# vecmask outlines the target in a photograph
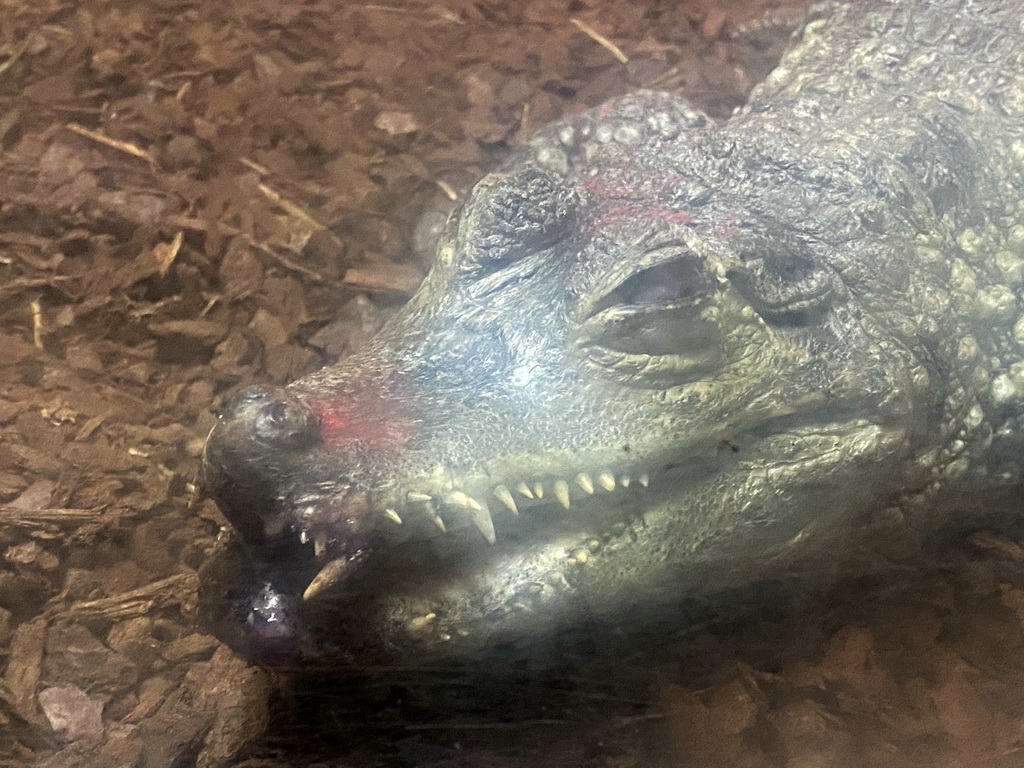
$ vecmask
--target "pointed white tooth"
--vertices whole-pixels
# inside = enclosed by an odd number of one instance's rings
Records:
[[[650,480],[648,473],[644,473],[639,476],[638,480],[643,487],[648,487]]]
[[[393,521],[398,524],[402,524],[402,520],[396,510],[390,508],[386,508],[385,511],[386,516]]]
[[[347,564],[347,558],[338,558],[327,563],[317,574],[303,592],[303,600],[309,600],[340,581],[344,574]]]
[[[628,475],[623,475],[620,480],[620,484],[621,484],[623,488],[628,488],[631,483],[631,477]]]
[[[489,544],[495,544],[496,537],[491,514],[486,506],[481,506],[481,509],[470,511],[470,516],[474,524],[485,538]]]
[[[524,496],[529,499],[534,499],[534,494],[526,484],[525,482],[520,482],[516,487],[516,491]]]
[[[591,478],[588,474],[580,472],[575,478],[577,485],[588,494],[594,494],[594,486]]]
[[[300,543],[304,545],[308,543],[309,538],[308,537],[308,532],[304,529],[300,531],[299,536]]]
[[[534,496],[538,499],[542,499],[544,494],[543,483],[539,482],[534,483],[533,490]]]
[[[598,475],[597,480],[600,486],[605,490],[610,492],[615,490],[616,484],[614,477],[610,472],[603,472]]]
[[[327,549],[327,538],[325,534],[319,534],[315,537],[314,544],[314,553],[317,558],[321,557]]]
[[[553,484],[553,489],[556,497],[560,504],[566,509],[570,509],[570,502],[568,484],[563,480],[556,480]]]
[[[408,625],[410,630],[417,631],[421,631],[427,629],[436,618],[436,613],[431,612],[421,616],[418,616],[409,621]]]
[[[447,533],[446,525],[441,517],[436,515],[432,518],[434,523],[442,533]]]
[[[518,515],[519,512],[514,499],[508,488],[504,485],[499,485],[494,488],[493,493],[512,513]]]
[[[482,508],[481,504],[473,498],[465,493],[460,491],[453,491],[445,496],[444,500],[448,504],[459,507],[478,511]]]
[[[426,502],[431,501],[432,497],[428,494],[423,493],[419,492],[409,491],[406,497],[409,502]]]

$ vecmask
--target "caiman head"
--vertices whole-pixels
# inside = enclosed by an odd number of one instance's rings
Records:
[[[281,390],[250,386],[228,404],[208,440],[201,480],[241,536],[249,563],[244,582],[212,596],[235,627],[223,633],[258,657],[332,651],[349,660],[469,652],[495,643],[528,640],[583,620],[630,621],[694,590],[751,578],[800,543],[823,540],[854,512],[902,486],[927,376],[906,347],[876,322],[835,266],[846,249],[892,253],[894,234],[856,217],[834,189],[809,196],[803,173],[779,174],[679,100],[642,92],[543,131],[503,169],[484,178],[446,230],[433,269],[414,298],[363,352]],[[843,238],[835,230],[838,215],[853,220]]]

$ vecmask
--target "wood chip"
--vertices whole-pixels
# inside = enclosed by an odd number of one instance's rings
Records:
[[[585,34],[610,52],[619,61],[624,64],[629,63],[629,58],[623,53],[621,49],[584,22],[576,18],[573,18],[569,20]]]
[[[155,159],[147,152],[130,143],[117,140],[110,138],[99,132],[91,130],[74,123],[70,123],[65,126],[65,129],[114,149],[144,160],[155,167],[157,165]]]
[[[418,288],[423,278],[423,274],[413,267],[394,264],[387,264],[368,269],[360,268],[351,268],[346,271],[342,282],[346,285],[373,292],[386,292],[410,295]]]

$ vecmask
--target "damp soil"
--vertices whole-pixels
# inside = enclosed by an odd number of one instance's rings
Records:
[[[614,665],[576,658],[554,675],[542,665],[461,678],[454,669],[434,680],[380,672],[353,679],[294,679],[250,666],[204,631],[196,619],[197,571],[216,548],[225,520],[193,487],[199,456],[218,407],[245,383],[285,383],[358,349],[410,296],[429,267],[432,232],[475,182],[537,127],[640,87],[681,93],[717,118],[726,118],[776,61],[804,11],[789,0],[554,0],[355,3],[338,0],[0,0],[0,766],[136,766],[140,768],[329,766],[695,768],[955,767],[1024,766],[1024,549],[1011,531],[974,531],[925,565],[840,580],[807,602],[773,589],[744,596],[742,610],[648,639],[656,653],[620,652]]]

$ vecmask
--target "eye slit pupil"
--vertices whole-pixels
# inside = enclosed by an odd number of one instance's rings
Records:
[[[676,303],[699,298],[704,294],[706,287],[706,278],[696,259],[689,255],[671,259],[631,275],[617,287],[602,298],[593,309],[594,314],[612,306],[620,305],[637,306]]]

